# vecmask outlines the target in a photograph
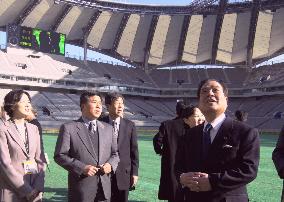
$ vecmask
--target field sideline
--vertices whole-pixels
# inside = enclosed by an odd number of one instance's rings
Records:
[[[278,137],[277,135],[261,135],[261,157],[259,170],[257,179],[250,184],[248,188],[249,195],[252,202],[279,202],[282,188],[282,180],[279,179],[271,159],[271,155]],[[154,135],[148,134],[143,135],[139,134],[139,154],[140,158],[139,181],[135,191],[130,193],[130,201],[135,202],[153,202],[158,201],[157,196],[160,173],[160,157],[154,153],[152,143],[152,136]],[[67,200],[66,196],[67,192],[67,172],[62,168],[53,162],[53,155],[56,139],[56,135],[45,134],[44,137],[45,152],[48,152],[50,163],[50,172],[47,171],[46,175],[45,192],[44,197],[46,202],[66,202]]]

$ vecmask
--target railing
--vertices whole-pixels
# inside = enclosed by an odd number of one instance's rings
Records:
[[[87,61],[94,61],[98,63],[103,63],[108,64],[121,66],[128,67],[133,67],[132,65],[121,62],[114,62],[116,61],[107,60],[99,58],[95,58],[87,57]],[[66,51],[65,57],[69,58],[73,58],[79,60],[84,60],[84,57],[83,56],[70,54],[67,52]]]
[[[261,63],[257,65],[256,66],[256,67],[267,66],[273,65],[276,64],[283,63],[283,67],[284,65],[284,55],[282,55],[282,58],[274,60],[272,59]]]

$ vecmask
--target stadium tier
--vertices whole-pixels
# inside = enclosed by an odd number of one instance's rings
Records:
[[[129,193],[129,201],[143,202],[162,201],[242,201],[247,200],[260,202],[279,201],[281,193],[281,181],[271,161],[271,154],[284,121],[284,0],[210,0],[166,1],[166,5],[156,5],[157,1],[133,0],[0,0],[0,107],[2,108],[4,98],[11,90],[20,89],[27,91],[31,97],[31,101],[43,130],[42,145],[35,150],[36,128],[24,123],[23,109],[28,100],[25,94],[13,110],[13,122],[23,141],[18,142],[16,136],[3,120],[10,117],[2,111],[0,122],[3,126],[1,132],[1,144],[0,181],[3,200],[19,200],[11,187],[21,187],[17,192],[28,201],[39,200],[44,190],[43,201],[93,200],[120,201],[126,201]],[[203,131],[196,127],[190,129],[190,137],[182,138],[184,145],[179,145],[178,136],[187,133],[181,122],[161,122],[176,118],[176,105],[179,101],[196,106],[200,102],[207,121]],[[124,117],[134,122],[135,128],[131,122],[109,116],[104,120],[113,125],[113,137],[111,142],[111,126],[101,125],[94,118],[100,104],[97,96],[91,96],[88,103],[82,106],[85,124],[88,128],[66,123],[81,118],[80,96],[84,91],[99,92],[102,96],[102,117],[114,111],[121,115],[122,98],[110,98],[107,93],[118,92],[124,96]],[[261,131],[259,136],[256,130],[235,122],[229,126],[230,119],[223,120],[225,114],[218,115],[226,106],[225,115],[234,119],[237,109],[249,113],[245,123]],[[192,125],[192,116],[200,123],[202,116],[197,109],[193,111],[186,109],[185,114],[192,114],[185,124]],[[40,174],[34,183],[24,183],[25,193],[20,193],[23,186],[18,185],[23,181],[22,174],[28,178]],[[204,84],[197,97],[198,85],[206,79],[214,79],[222,82],[209,81]],[[5,168],[14,167],[23,173],[17,176]],[[186,178],[193,174],[188,171],[201,171],[205,173],[195,173],[192,179]],[[44,166],[49,169],[44,180],[43,175]],[[39,155],[44,145],[45,158]],[[227,95],[222,81],[229,87]],[[177,192],[166,185],[175,185]],[[111,105],[108,111],[104,101]],[[244,185],[249,183],[248,194]],[[9,112],[6,99],[5,110]],[[49,165],[43,166],[45,159]],[[280,176],[282,170],[277,168]],[[180,175],[176,182],[176,174]],[[137,183],[139,166],[139,179]]]
[[[232,116],[237,109],[245,110],[249,113],[248,124],[252,125],[263,131],[270,131],[274,132],[279,130],[283,123],[283,118],[274,116],[278,112],[283,112],[284,106],[284,96],[265,96],[260,99],[252,98],[230,98],[227,116]],[[38,92],[33,92],[33,103],[36,107],[39,113],[39,120],[43,123],[44,127],[51,128],[58,125],[63,122],[73,120],[80,117],[80,111],[78,103],[79,97],[78,95],[62,93]],[[175,114],[173,110],[177,99],[167,99],[147,98],[146,100],[143,98],[126,96],[126,111],[125,116],[135,122],[137,126],[145,128],[150,127],[159,127],[160,122],[174,118]],[[192,99],[192,103],[196,103],[197,100]],[[45,113],[47,109],[49,113]]]
[[[1,65],[0,71],[2,88],[0,95],[2,101],[4,96],[11,88],[27,87],[24,78],[31,78],[31,84],[28,89],[32,97],[33,103],[39,114],[39,119],[45,128],[56,128],[64,122],[72,120],[80,116],[79,98],[80,87],[85,86],[84,81],[89,80],[105,86],[103,92],[112,91],[112,89],[106,89],[112,85],[125,86],[125,88],[135,86],[141,90],[132,95],[133,92],[121,91],[126,96],[126,117],[134,121],[138,127],[158,127],[161,121],[173,118],[175,115],[174,109],[176,101],[180,95],[184,99],[193,104],[197,103],[196,95],[182,96],[178,93],[181,88],[185,91],[196,91],[197,86],[200,81],[207,78],[214,78],[225,81],[230,88],[231,93],[227,115],[232,116],[237,109],[246,110],[249,114],[248,123],[253,125],[264,131],[276,131],[280,129],[283,120],[284,102],[284,96],[280,93],[263,92],[263,95],[258,91],[256,95],[244,93],[253,86],[262,89],[273,84],[284,85],[279,78],[284,77],[284,71],[281,71],[282,64],[278,64],[256,68],[249,72],[244,68],[226,68],[198,69],[194,68],[190,69],[157,69],[148,74],[137,68],[132,68],[89,61],[85,63],[82,61],[67,58],[63,60],[56,60],[51,57],[44,55],[38,58],[32,58],[27,56],[10,54],[0,51]],[[157,89],[157,92],[170,91],[172,96],[163,96],[163,93],[154,96],[143,92],[143,88]],[[58,88],[57,89],[53,86],[43,86],[41,82],[46,79],[54,82]],[[71,89],[68,82],[77,81],[83,85],[76,86],[76,82]],[[271,79],[260,82],[260,79],[269,75]],[[144,83],[137,83],[137,78],[143,79]],[[238,96],[234,95],[236,91],[244,91]],[[103,74],[108,74],[110,78],[105,78]],[[26,64],[26,67],[19,66],[19,64]],[[10,80],[4,77],[10,75]],[[107,79],[108,84],[104,83]],[[68,71],[72,71],[71,75]]]
[[[167,66],[191,64],[214,64],[243,65],[250,66],[261,60],[283,52],[284,44],[282,35],[284,31],[284,5],[282,0],[266,0],[246,1],[219,1],[215,0],[205,1],[195,1],[195,4],[184,6],[134,5],[100,1],[52,0],[31,1],[15,0],[0,1],[0,29],[4,30],[9,25],[8,45],[27,47],[49,53],[62,54],[64,50],[64,42],[98,51],[140,67],[147,69],[154,69],[161,66]],[[23,38],[15,33],[20,25],[25,32],[31,33]],[[44,39],[49,40],[53,45],[49,48],[45,46]],[[226,79],[225,75],[217,76]],[[34,36],[37,40],[32,40]]]
[[[39,119],[45,128],[57,128],[61,123],[80,117],[79,96],[81,91],[89,89],[103,92],[118,91],[126,97],[126,116],[134,121],[140,127],[158,127],[161,121],[173,118],[175,114],[175,104],[177,99],[184,99],[193,104],[197,103],[196,93],[199,82],[207,78],[212,78],[224,81],[230,89],[228,115],[232,116],[238,108],[249,112],[248,123],[263,130],[279,131],[284,115],[284,63],[260,66],[261,62],[283,53],[284,49],[284,5],[282,0],[264,1],[260,0],[239,2],[223,1],[194,1],[195,3],[184,6],[136,5],[101,1],[37,0],[33,1],[13,0],[0,1],[0,30],[7,32],[7,45],[1,46],[0,57],[0,100],[11,89],[22,88],[31,92],[34,104],[38,111]],[[133,67],[127,67],[115,64],[87,60],[88,50],[96,51],[126,62]],[[84,51],[83,61],[67,57],[74,54],[65,52],[66,43],[81,47]],[[218,68],[209,68],[205,65],[223,65]],[[187,65],[196,65],[188,69]]]

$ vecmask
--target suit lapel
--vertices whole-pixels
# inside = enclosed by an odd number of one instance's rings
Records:
[[[99,138],[99,160],[102,159],[102,154],[104,153],[103,150],[103,148],[104,150],[103,145],[107,145],[104,143],[107,138],[106,133],[105,135],[103,131],[105,127],[100,121],[97,121],[97,125]]]
[[[77,133],[82,142],[88,151],[96,161],[98,161],[97,154],[96,154],[92,144],[91,145],[91,140],[89,136],[89,132],[86,126],[85,125],[85,124],[81,117],[78,121],[77,125],[77,129],[78,129]]]
[[[117,136],[118,140],[117,139],[118,148],[119,148],[123,140],[123,135],[127,133],[125,133],[126,128],[126,124],[125,120],[121,117],[120,118],[120,122],[119,127],[118,138]],[[110,119],[108,115],[103,121],[110,124],[111,125],[112,125],[112,121],[111,123]]]
[[[122,118],[120,118],[120,122],[118,136],[118,148],[119,148],[123,140],[123,137],[125,133],[126,135],[125,129],[126,131],[126,123],[124,119]]]
[[[187,132],[185,139],[188,141],[184,142],[189,145],[187,146],[186,147],[186,153],[189,154],[194,154],[188,156],[188,163],[190,164],[186,165],[193,170],[191,171],[203,171],[202,168],[202,163],[203,157],[202,159],[203,149],[203,128],[204,124],[202,124],[197,126],[196,126],[189,129]]]
[[[226,118],[219,129],[215,137],[209,150],[209,156],[214,156],[214,152],[217,151],[217,148],[223,145],[226,140],[226,139],[230,138],[228,136],[230,135],[232,131],[231,132],[232,126],[232,119],[230,118]]]
[[[27,157],[28,155],[26,149],[24,145],[24,143],[20,136],[20,135],[14,124],[13,124],[10,122],[6,122],[6,124],[10,124],[8,126],[8,132],[13,140],[19,145],[21,149],[24,153]]]
[[[194,146],[197,147],[198,155],[199,159],[202,159],[203,147],[203,132],[204,124],[205,123],[201,124],[193,128],[198,132],[195,132],[195,136],[197,136],[196,141]],[[201,147],[199,146],[197,145],[201,145]]]
[[[36,143],[35,141],[37,140],[33,137],[36,135],[35,132],[30,125],[31,124],[26,124],[28,135],[29,146],[29,150],[31,153],[31,149],[35,147]]]

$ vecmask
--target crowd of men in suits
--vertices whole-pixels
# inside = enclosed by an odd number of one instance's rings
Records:
[[[246,185],[256,178],[259,164],[260,150],[259,133],[256,129],[238,120],[233,119],[225,115],[228,104],[228,89],[223,82],[208,78],[200,83],[197,92],[198,106],[187,106],[179,102],[176,109],[177,118],[163,122],[153,140],[155,152],[161,156],[161,177],[158,198],[172,202],[248,202],[248,197]],[[80,106],[82,114],[79,119],[63,124],[60,128],[54,154],[54,161],[68,171],[68,202],[97,202],[101,201],[120,202],[128,201],[129,190],[135,189],[138,179],[139,160],[137,138],[135,124],[124,117],[124,97],[117,93],[110,93],[105,96],[105,104],[109,114],[102,117],[102,98],[99,93],[86,91],[80,95]],[[16,164],[22,175],[18,175],[13,166],[13,156],[9,156],[11,146],[22,155],[25,162],[30,161],[29,150],[26,145],[29,140],[29,135],[38,136],[39,130],[23,121],[28,119],[28,113],[31,109],[30,98],[26,91],[11,91],[11,99],[5,98],[5,106],[9,111],[11,121],[1,121],[0,126],[0,159],[1,201],[41,201],[43,181],[41,180],[41,188],[33,188],[33,182],[29,181],[30,185],[25,185],[25,174],[39,175],[22,169]],[[280,177],[284,179],[284,128],[283,128],[276,147],[273,153],[273,159]],[[33,153],[36,165],[41,165],[47,161],[42,155],[43,149],[42,138],[36,138],[37,150]],[[22,135],[26,142],[22,143],[20,138],[15,138],[15,135]],[[23,190],[22,186],[29,186]],[[29,134],[30,130],[35,132]]]

